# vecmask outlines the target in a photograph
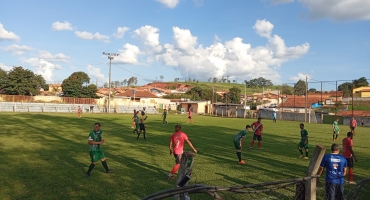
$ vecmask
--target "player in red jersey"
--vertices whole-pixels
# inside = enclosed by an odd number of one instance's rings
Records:
[[[261,118],[258,118],[258,121],[253,123],[252,126],[252,128],[254,132],[253,139],[250,144],[250,150],[252,150],[255,140],[258,140],[258,150],[260,150],[261,146],[262,137],[263,125],[261,122]]]
[[[184,144],[185,140],[186,141],[188,145],[192,148],[195,153],[197,153],[197,150],[195,149],[185,133],[181,131],[181,124],[180,126],[179,124],[175,126],[175,134],[174,132],[170,139],[169,146],[170,155],[174,154],[176,164],[174,166],[171,171],[168,175],[168,179],[172,179],[174,178],[173,176],[178,170],[180,166],[180,163],[183,152]]]
[[[354,180],[353,168],[354,166],[354,161],[357,162],[357,159],[355,155],[352,146],[353,148],[353,134],[352,132],[348,132],[347,135],[347,137],[342,140],[343,148],[343,156],[346,158],[348,167],[349,169],[349,183],[352,184],[356,184],[356,182]]]
[[[134,114],[132,118],[133,120],[132,128],[135,128],[136,126],[136,117],[137,113],[135,108],[134,110]]]
[[[78,111],[77,109],[78,114],[78,118],[81,118],[81,114],[82,110],[80,106],[78,106]]]
[[[351,131],[355,136],[356,132],[355,130],[357,126],[357,122],[354,118],[353,116],[350,121],[350,129]]]
[[[192,112],[189,108],[189,111],[188,116],[187,123],[191,122],[194,123],[192,116]]]

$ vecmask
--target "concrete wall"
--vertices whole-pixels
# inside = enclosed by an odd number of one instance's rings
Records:
[[[370,117],[354,117],[357,122],[357,126],[361,126],[361,120],[364,119],[364,126],[370,126]],[[343,117],[343,125],[345,125],[349,126],[350,122],[350,121],[352,117],[348,116],[349,117]]]

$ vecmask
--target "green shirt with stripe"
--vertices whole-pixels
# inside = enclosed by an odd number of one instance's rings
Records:
[[[245,137],[247,133],[247,131],[246,130],[242,130],[235,136],[233,141],[236,143],[240,143],[241,139]]]
[[[97,133],[94,129],[89,135],[88,140],[91,140],[95,142],[100,142],[102,138],[102,130],[97,131]],[[100,145],[96,144],[94,145],[89,145],[89,151],[100,151]]]

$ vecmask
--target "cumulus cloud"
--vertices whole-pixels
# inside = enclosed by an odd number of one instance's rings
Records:
[[[99,82],[108,82],[108,78],[106,78],[104,74],[101,73],[100,68],[94,67],[91,65],[87,65],[87,69],[88,73],[91,77],[97,78]]]
[[[309,80],[310,76],[308,74],[300,73],[299,73],[295,76],[293,76],[289,78],[290,80],[295,81],[296,81],[296,82],[300,80],[304,80],[305,82],[306,78],[306,75]]]
[[[120,39],[118,38],[123,38],[124,34],[130,29],[127,27],[118,27],[116,31],[113,35],[115,38]]]
[[[38,58],[30,58],[22,61],[26,63],[27,63],[36,68],[36,69],[35,73],[38,74],[42,75],[46,81],[53,81],[52,76],[53,78],[53,72],[55,69],[59,69],[63,68],[59,65],[54,64],[45,60],[46,59]]]
[[[61,22],[57,21],[57,22],[52,23],[52,29],[56,31],[67,30],[73,30],[72,25],[68,22],[67,21]]]
[[[65,55],[62,53],[60,53],[53,55],[49,52],[47,51],[41,51],[43,50],[39,51],[39,58],[43,59],[47,61],[54,62],[61,62],[68,63],[70,58],[70,57]]]
[[[164,5],[169,8],[174,8],[179,4],[179,0],[155,0],[158,2]]]
[[[5,65],[6,64],[0,63],[0,68],[6,71],[10,71],[13,67]]]
[[[89,32],[83,31],[84,32],[76,31],[75,30],[75,34],[78,38],[88,40],[97,40],[107,42],[109,42],[110,38],[109,36],[105,35],[103,35],[97,32],[94,34],[93,34]]]
[[[134,31],[135,37],[137,37],[141,42],[144,46],[149,47],[152,51],[157,53],[161,51],[162,50],[162,46],[160,45],[159,38],[159,29],[151,26],[146,25],[139,28]]]
[[[138,56],[140,53],[140,51],[138,47],[127,43],[127,44],[124,45],[124,49],[121,50],[120,48],[119,52],[119,56],[115,57],[112,62],[116,63],[125,64],[134,64],[138,63]]]
[[[15,44],[10,45],[5,47],[0,47],[0,49],[1,49],[6,52],[10,52],[14,55],[21,55],[26,52],[32,51],[33,49],[32,47],[23,45],[22,46]]]
[[[327,0],[323,1],[311,0],[298,0],[308,9],[310,17],[315,19],[324,18],[330,18],[338,21],[351,20],[370,20],[370,0]]]
[[[177,70],[185,77],[190,77],[202,80],[214,77],[220,78],[223,76],[237,77],[239,79],[248,79],[260,77],[264,77],[273,81],[279,81],[280,77],[277,70],[281,67],[283,63],[302,57],[309,51],[310,45],[306,43],[295,46],[286,46],[284,39],[277,35],[272,35],[273,24],[266,20],[257,20],[253,27],[260,36],[267,38],[267,44],[263,46],[252,47],[250,43],[244,42],[242,38],[237,37],[222,43],[220,38],[216,37],[213,44],[209,46],[197,45],[197,38],[191,34],[190,30],[173,27],[173,44],[162,44],[154,43],[163,47],[163,49],[160,53],[154,54],[148,54],[149,58],[148,60],[172,67]]]
[[[4,28],[3,24],[0,23],[0,41],[7,40],[20,40],[20,37],[14,33],[10,31],[8,31]]]

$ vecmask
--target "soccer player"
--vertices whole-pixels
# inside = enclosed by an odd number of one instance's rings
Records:
[[[241,155],[242,149],[244,142],[245,137],[251,127],[252,126],[248,125],[247,124],[246,129],[242,130],[235,136],[233,140],[236,151],[237,156],[239,160],[239,164],[245,164],[245,161],[242,160]]]
[[[78,114],[78,118],[81,118],[81,114],[82,110],[80,106],[78,106],[78,111],[77,109]]]
[[[168,179],[173,179],[174,177],[173,175],[177,172],[180,166],[181,159],[183,152],[184,144],[185,140],[187,143],[192,149],[196,154],[197,152],[197,150],[195,149],[185,133],[181,131],[181,124],[180,126],[179,124],[175,126],[175,132],[170,138],[169,147],[170,155],[172,155],[173,154],[175,158],[175,163],[176,163],[169,174],[168,175]]]
[[[335,121],[334,121],[332,126],[333,130],[333,141],[337,141],[338,135],[339,135],[339,131],[340,131],[338,123],[339,119],[337,117]]]
[[[145,116],[145,112],[143,111],[141,111],[140,122],[139,124],[140,130],[139,132],[136,140],[139,140],[140,135],[143,130],[144,137],[144,140],[146,140],[146,127],[144,123],[147,118],[147,116]]]
[[[251,126],[254,132],[253,139],[250,144],[250,149],[251,151],[255,142],[255,140],[258,140],[258,150],[260,150],[261,146],[262,137],[263,125],[261,122],[261,118],[259,117],[257,122],[254,122]]]
[[[346,175],[347,165],[347,161],[343,156],[339,154],[340,149],[338,144],[332,144],[331,149],[332,153],[324,155],[324,156],[321,162],[320,167],[318,171],[318,175],[321,175],[325,167],[326,171],[325,186],[326,195],[326,199],[329,200],[343,200],[344,198],[344,178]]]
[[[90,174],[93,169],[99,160],[100,160],[107,173],[113,173],[113,171],[109,170],[103,150],[100,147],[100,145],[104,144],[105,141],[102,137],[102,131],[100,128],[100,123],[96,122],[94,125],[94,130],[89,134],[88,141],[89,146],[90,144],[89,150],[91,161],[91,163],[88,170],[85,174],[85,176],[90,176]]]
[[[136,127],[136,119],[137,113],[135,108],[134,111],[134,116],[132,117],[133,121],[132,128]]]
[[[346,158],[349,170],[348,169],[349,179],[349,183],[352,184],[356,184],[356,182],[354,180],[353,168],[354,166],[354,161],[357,162],[357,159],[354,153],[353,148],[353,134],[352,132],[348,132],[347,135],[347,137],[342,140],[343,150],[343,156]]]
[[[273,122],[277,123],[276,122],[276,112],[273,112]]]
[[[364,119],[362,117],[361,122],[361,126],[364,126]]]
[[[304,129],[304,125],[302,122],[300,125],[301,132],[300,130],[301,140],[298,145],[298,149],[301,154],[300,158],[308,159],[309,142],[308,141],[308,133],[306,129]],[[302,149],[304,148],[305,150],[305,154],[306,154],[304,157]]]
[[[355,135],[356,134],[355,130],[357,126],[357,122],[354,118],[353,116],[352,119],[350,121],[350,128],[351,132]]]
[[[192,118],[192,111],[193,110],[189,109],[188,116],[187,123],[191,121],[193,123],[194,122]]]
[[[163,124],[162,124],[163,126],[165,122],[167,124],[166,118],[167,114],[167,110],[165,108],[164,111],[162,115],[163,119]]]
[[[138,134],[138,130],[140,129],[140,125],[139,127],[140,122],[139,111],[137,111],[135,115],[134,124],[135,124],[135,128],[133,132],[134,134]]]

